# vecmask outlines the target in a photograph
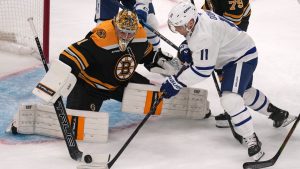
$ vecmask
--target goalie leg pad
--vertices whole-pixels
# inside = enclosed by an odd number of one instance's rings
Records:
[[[157,107],[155,115],[159,115],[167,117],[183,118],[190,119],[202,119],[206,118],[206,115],[210,113],[209,108],[209,103],[207,100],[207,91],[202,89],[183,88],[176,96],[170,99],[163,100]],[[147,114],[150,110],[150,109],[154,102],[155,98],[162,94],[159,92],[160,86],[158,86],[139,84],[129,83],[125,89],[123,98],[122,103],[122,111],[125,112],[143,114]]]
[[[71,67],[60,61],[56,59],[56,60],[53,61],[49,70],[42,80],[38,83],[38,85],[34,88],[33,93],[35,95],[42,99],[48,103],[55,103],[55,102],[60,96],[64,96],[66,97],[70,93],[74,86],[77,80],[75,76],[71,73]]]
[[[17,127],[17,132],[21,134],[35,134],[52,137],[59,138],[64,138],[53,106],[51,106],[40,104],[24,104],[20,106],[19,111],[16,117],[14,126]],[[100,112],[85,111],[77,110],[67,109],[68,119],[71,125],[72,130],[76,139],[88,142],[107,142],[108,136],[109,118],[108,113]]]

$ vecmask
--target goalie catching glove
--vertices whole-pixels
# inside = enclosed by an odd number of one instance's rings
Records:
[[[170,54],[166,52],[162,52],[160,48],[156,53],[153,60],[152,64],[148,65],[150,66],[146,66],[150,72],[157,73],[158,73],[164,76],[170,76],[175,74],[180,70],[181,66],[180,61],[176,58],[175,58]]]

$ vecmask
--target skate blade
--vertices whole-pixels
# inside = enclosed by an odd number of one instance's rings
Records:
[[[286,119],[282,125],[282,127],[286,127],[288,125],[292,122],[296,120],[296,116],[290,115],[289,115],[287,119]]]
[[[252,158],[255,159],[253,160],[257,162],[258,161],[266,154],[262,151],[260,151],[260,152],[252,156]]]

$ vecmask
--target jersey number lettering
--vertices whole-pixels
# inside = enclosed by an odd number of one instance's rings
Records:
[[[208,60],[208,49],[202,49],[200,55],[200,60]]]
[[[229,5],[231,5],[230,10],[235,10],[236,8],[236,4],[238,7],[239,8],[243,8],[243,1],[241,0],[230,0],[232,1],[228,1]]]

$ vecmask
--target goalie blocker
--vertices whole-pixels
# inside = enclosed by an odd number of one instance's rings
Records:
[[[23,134],[34,134],[52,137],[59,138],[63,138],[59,123],[53,106],[50,106],[36,103],[34,104],[22,104],[19,106],[19,110],[17,114],[16,114],[12,123],[7,130],[8,133],[11,130],[14,134],[18,133]],[[108,113],[100,112],[85,111],[79,110],[66,109],[68,115],[68,119],[71,125],[71,129],[77,141],[78,140],[89,142],[107,142],[108,138],[109,117]]]
[[[203,89],[189,88],[185,88],[180,91],[178,95],[170,99],[163,100],[157,107],[155,114],[166,117],[192,119],[201,119],[208,118],[210,115],[209,103],[207,99],[207,91]],[[160,86],[148,85],[141,84],[129,83],[125,89],[123,98],[122,103],[122,111],[125,112],[142,114],[146,114],[149,112],[152,105],[156,97],[161,93],[159,92]]]

